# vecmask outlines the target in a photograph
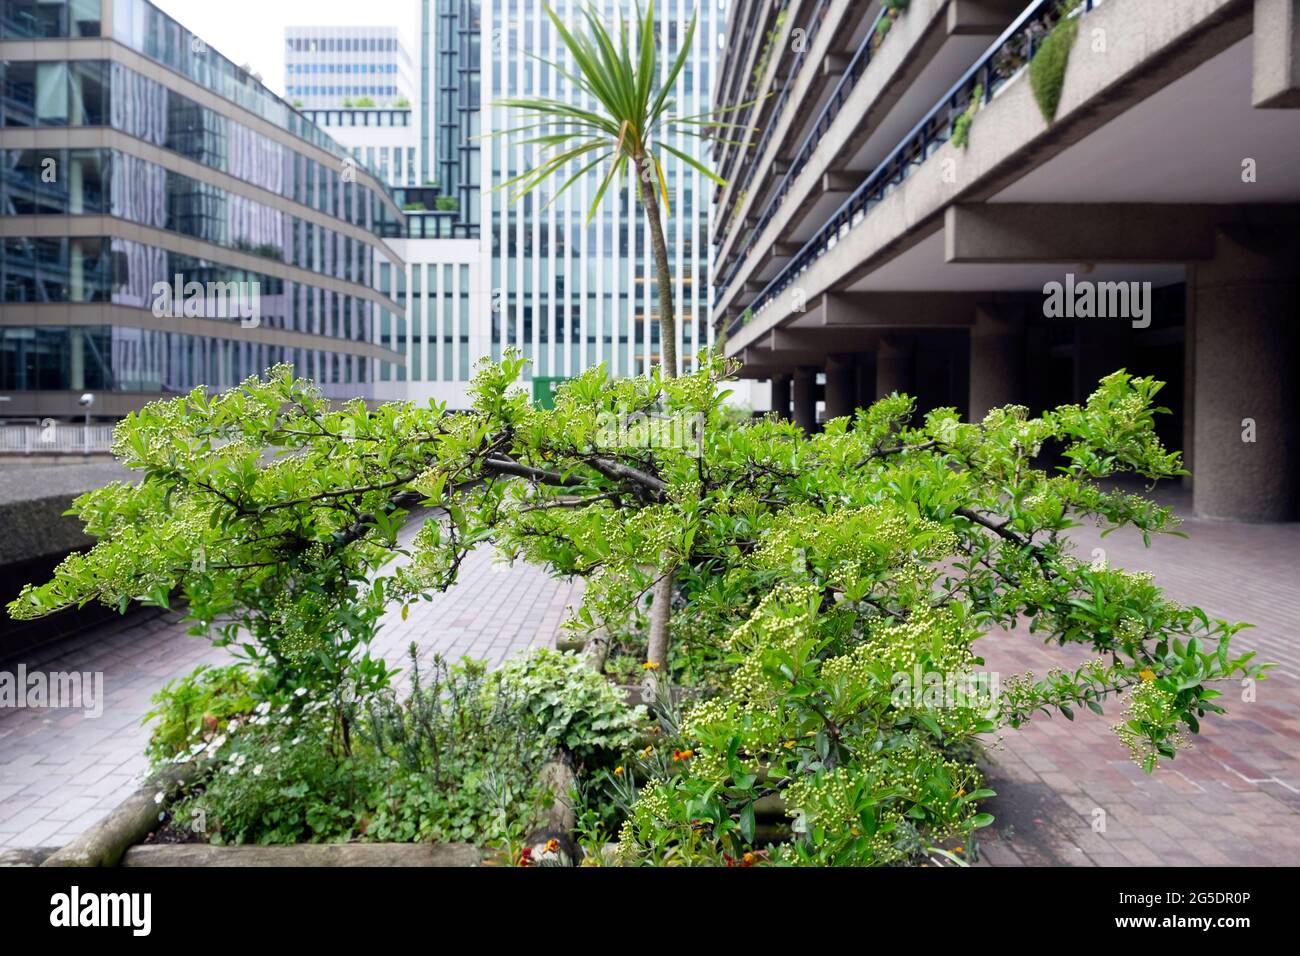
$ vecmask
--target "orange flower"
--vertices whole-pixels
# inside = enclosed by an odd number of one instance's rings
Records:
[[[558,851],[559,847],[558,839],[549,839],[545,845],[544,852],[549,853],[554,853]]]
[[[686,749],[684,750],[679,749],[674,750],[673,759],[676,761],[683,761],[691,759],[694,755],[694,751],[691,749]]]

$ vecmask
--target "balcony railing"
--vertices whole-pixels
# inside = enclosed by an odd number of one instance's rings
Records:
[[[787,80],[773,105],[768,121],[753,154],[756,157],[762,157],[767,149],[774,130],[789,100],[794,78],[799,75],[810,48],[824,19],[830,0],[819,0],[806,29],[807,33],[801,49],[797,51],[788,74]],[[745,163],[743,177],[737,184],[731,195],[736,196],[744,195],[753,177],[757,163]],[[722,211],[723,219],[718,224],[719,229],[729,221],[733,212],[725,209]]]
[[[752,230],[752,236],[759,237],[783,203],[793,185],[807,165],[824,135],[829,129],[869,64],[876,46],[876,33],[880,23],[888,14],[887,8],[882,6],[845,72],[837,84],[815,123],[806,136],[776,191],[770,198]],[[736,255],[716,288],[714,306],[718,305],[744,259],[744,255]],[[762,157],[772,128],[770,123],[755,155]],[[745,179],[745,188],[752,178],[756,164],[749,164]],[[782,96],[788,94],[788,85]]]
[[[839,240],[951,138],[957,119],[967,110],[975,90],[980,87],[985,104],[1029,65],[1041,40],[1060,18],[1060,0],[1034,0],[837,210],[817,232],[728,327],[728,335],[735,334],[759,314],[801,274],[837,244]],[[1083,0],[1069,15],[1081,15],[1101,4],[1104,0]]]

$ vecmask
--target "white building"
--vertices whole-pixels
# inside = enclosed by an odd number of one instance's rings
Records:
[[[371,101],[378,106],[410,106],[417,84],[409,51],[402,40],[400,28],[393,26],[294,26],[285,29],[285,96],[292,103],[306,109],[345,107],[358,100]]]
[[[543,212],[545,204],[580,165],[576,164],[515,203],[507,191],[482,191],[484,240],[491,263],[490,281],[497,310],[490,315],[493,357],[512,344],[533,360],[533,375],[566,378],[602,361],[617,376],[645,373],[659,357],[658,324],[650,318],[658,308],[647,222],[635,194],[635,181],[625,176],[618,192],[611,187],[590,226],[586,217],[607,169],[595,168]],[[483,134],[520,125],[525,120],[517,111],[486,105],[505,97],[552,97],[578,103],[581,92],[535,55],[571,72],[576,68],[543,10],[543,0],[483,0]],[[679,159],[664,156],[671,212],[666,219],[670,264],[677,281],[678,355],[687,368],[698,350],[712,343],[708,273],[711,183]],[[694,11],[699,17],[691,55],[672,92],[677,116],[707,112],[725,17],[718,4],[688,0],[660,0],[655,4],[662,75],[666,75]],[[481,155],[482,182],[496,184],[537,165],[542,156],[535,146],[515,146],[501,136],[485,142]],[[584,4],[576,0],[559,0],[550,4],[564,23],[579,26]],[[705,156],[703,142],[669,131],[667,142],[690,155]],[[596,7],[612,24],[619,11],[631,16],[633,5],[612,0],[597,0]]]
[[[535,96],[576,99],[580,92],[534,55],[572,71],[573,64],[544,12],[542,0],[417,0],[416,16],[420,81],[408,124],[358,125],[359,110],[317,111],[311,114],[359,158],[401,191],[399,202],[425,208],[408,219],[408,234],[389,241],[407,265],[405,275],[378,278],[407,303],[407,315],[377,329],[380,343],[406,355],[405,367],[379,367],[376,386],[382,398],[445,401],[454,409],[468,406],[468,384],[479,357],[499,358],[506,347],[515,347],[531,360],[530,377],[567,379],[600,362],[615,376],[646,373],[659,356],[658,299],[650,251],[649,228],[629,178],[607,192],[595,219],[587,224],[588,211],[606,170],[592,170],[547,209],[542,208],[567,178],[567,170],[519,201],[493,186],[542,161],[538,149],[475,136],[521,124],[519,113],[490,105],[502,98]],[[666,219],[670,263],[677,281],[678,355],[683,371],[692,368],[697,351],[713,344],[709,271],[711,182],[680,160],[664,156],[671,210]],[[660,0],[656,3],[661,69],[665,76],[696,8],[699,16],[691,57],[676,81],[674,113],[685,116],[709,111],[725,21],[725,9],[716,2]],[[669,131],[667,143],[689,154],[708,158],[704,142]],[[551,6],[566,23],[579,22],[581,0],[552,0]],[[597,6],[611,23],[620,9],[631,15],[632,4],[598,0]],[[412,155],[420,188],[412,190]],[[743,384],[738,400],[749,400]]]

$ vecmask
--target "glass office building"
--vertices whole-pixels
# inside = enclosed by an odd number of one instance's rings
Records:
[[[615,376],[644,374],[659,358],[658,296],[647,221],[630,176],[606,193],[592,222],[587,215],[608,168],[603,164],[586,172],[581,181],[556,197],[565,180],[588,163],[576,159],[528,195],[512,202],[512,190],[485,190],[483,200],[484,233],[490,244],[493,309],[490,318],[493,356],[512,345],[532,359],[531,375],[568,378],[600,362]],[[596,105],[559,71],[575,72],[576,66],[545,12],[542,0],[483,0],[484,44],[492,43],[483,67],[484,134],[527,123],[518,110],[491,105],[506,97],[556,97],[590,109]],[[699,350],[712,344],[709,283],[711,182],[676,156],[663,155],[670,212],[665,212],[665,230],[678,319],[678,358],[685,370]],[[691,116],[707,112],[725,16],[717,4],[683,0],[658,0],[654,8],[662,76],[677,55],[693,14],[698,14],[694,43],[672,90],[672,115]],[[483,144],[482,181],[495,186],[544,162],[545,150],[495,137]],[[660,138],[679,151],[703,160],[708,147],[671,127]],[[549,4],[563,23],[581,24],[584,2],[557,0]],[[632,4],[601,0],[593,6],[608,24],[632,15]]]
[[[381,289],[380,272],[405,266],[380,236],[394,233],[402,215],[387,185],[318,128],[250,76],[145,0],[0,0],[0,387],[6,416],[76,414],[81,390],[97,392],[96,412],[117,416],[156,397],[201,387],[223,389],[278,362],[289,362],[335,397],[369,396],[380,366],[403,360],[377,343],[385,330],[402,321],[401,306]],[[212,306],[228,289],[250,298],[244,313]],[[162,288],[175,289],[176,308],[162,306]]]

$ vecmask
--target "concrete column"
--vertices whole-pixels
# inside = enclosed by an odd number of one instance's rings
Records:
[[[792,401],[793,421],[808,434],[812,434],[816,426],[815,414],[816,402],[816,384],[815,371],[808,368],[800,368],[794,372],[792,379]]]
[[[857,387],[855,363],[851,356],[833,355],[827,358],[825,373],[826,377],[825,391],[826,421],[839,417],[850,416],[854,413]]]
[[[1215,259],[1195,268],[1194,373],[1194,442],[1196,471],[1193,477],[1193,506],[1199,516],[1246,521],[1290,521],[1300,516],[1300,329],[1296,314],[1300,293],[1300,247],[1292,229],[1271,233],[1226,227],[1217,233]]]
[[[771,383],[771,409],[782,420],[790,420],[791,414],[791,376],[787,375],[772,376]]]
[[[1096,390],[1101,379],[1119,369],[1131,367],[1130,352],[1133,320],[1121,317],[1079,319],[1075,320],[1074,353],[1074,401],[1082,404]]]
[[[859,356],[857,364],[857,390],[856,403],[859,408],[868,408],[876,399],[876,355],[874,351]]]
[[[976,310],[976,323],[970,334],[970,421],[980,422],[991,409],[1009,404],[1028,404],[1025,398],[1025,339],[1023,318],[1004,308],[982,305]]]
[[[1253,65],[1252,88],[1252,105],[1257,108],[1300,108],[1300,0],[1255,0],[1252,42]]]
[[[890,337],[882,338],[877,351],[875,392],[877,400],[896,392],[915,395],[914,358],[914,343],[910,337]]]

